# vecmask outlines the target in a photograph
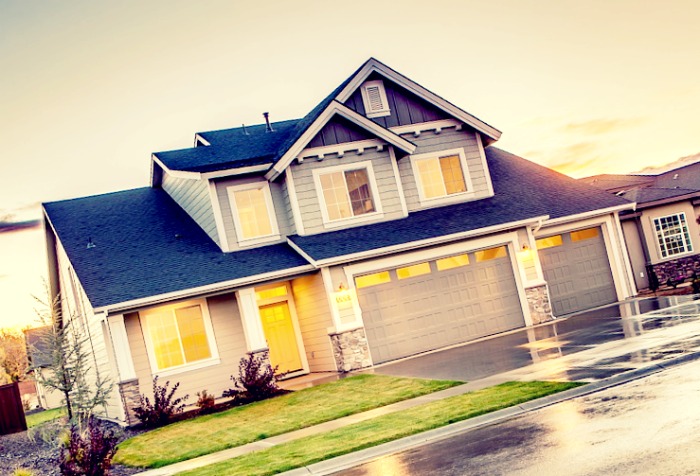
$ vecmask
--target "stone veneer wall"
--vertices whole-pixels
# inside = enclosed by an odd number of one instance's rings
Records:
[[[359,328],[354,330],[330,335],[335,361],[340,372],[347,372],[368,367],[372,365],[368,344],[364,328]]]
[[[547,286],[545,283],[544,285],[528,288],[525,291],[532,320],[533,325],[535,325],[554,320]]]
[[[660,263],[654,264],[653,269],[658,278],[659,284],[664,286],[669,278],[676,280],[680,278],[688,279],[694,271],[700,276],[700,255],[694,255]]]
[[[126,422],[127,426],[131,426],[140,423],[132,409],[140,404],[140,391],[138,378],[119,383],[118,387],[126,417]]]

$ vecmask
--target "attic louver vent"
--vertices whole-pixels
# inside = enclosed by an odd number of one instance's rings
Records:
[[[361,90],[362,96],[367,117],[371,118],[385,116],[390,114],[390,110],[387,99],[383,83],[380,79],[373,81],[369,81],[363,84]]]

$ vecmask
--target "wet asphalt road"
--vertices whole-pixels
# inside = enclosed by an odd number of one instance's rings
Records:
[[[381,458],[372,462],[336,474],[347,476],[452,475],[571,475],[700,475],[700,361],[678,366],[660,373],[589,396],[561,403],[497,425],[471,431],[451,438]]]

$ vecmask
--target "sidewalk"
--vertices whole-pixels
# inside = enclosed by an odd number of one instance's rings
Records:
[[[603,343],[593,348],[469,382],[463,385],[317,425],[164,467],[139,473],[144,476],[165,476],[223,461],[256,451],[268,448],[307,436],[326,432],[383,415],[513,380],[580,380],[592,382],[591,384],[496,412],[336,458],[285,473],[289,475],[328,474],[377,457],[470,429],[508,419],[529,411],[624,383],[700,357],[700,323],[698,302],[691,302],[627,319],[627,325],[641,325],[641,321],[675,320],[671,325],[643,333],[632,338]]]

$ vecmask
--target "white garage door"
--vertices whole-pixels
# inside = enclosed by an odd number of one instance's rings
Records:
[[[554,315],[558,316],[615,302],[617,298],[612,274],[601,230],[599,226],[577,231],[555,235],[537,240],[537,246],[545,279],[548,283]]]
[[[465,254],[428,261],[400,268],[390,269],[354,278],[370,349],[375,364],[431,350],[524,326],[524,320],[509,255],[506,247],[502,246]]]

